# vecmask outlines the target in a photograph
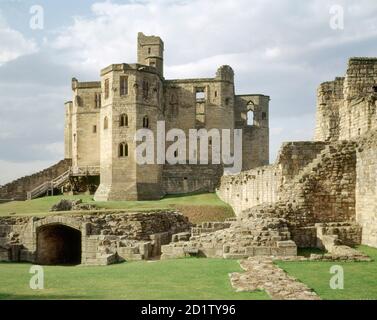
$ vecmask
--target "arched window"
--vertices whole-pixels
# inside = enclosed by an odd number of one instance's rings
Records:
[[[120,117],[120,127],[127,127],[128,125],[128,116],[125,114],[121,114]]]
[[[246,114],[247,125],[250,126],[254,125],[254,110],[255,106],[253,102],[251,100],[247,105],[247,116]]]
[[[105,117],[104,120],[104,129],[108,129],[108,117]]]
[[[149,128],[149,120],[148,116],[144,116],[143,121],[143,128]]]
[[[128,144],[124,142],[119,144],[119,157],[128,157]]]
[[[252,126],[254,123],[254,112],[252,110],[248,110],[247,113],[247,124],[248,126]]]

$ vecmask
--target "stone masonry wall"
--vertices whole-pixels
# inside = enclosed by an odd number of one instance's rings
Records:
[[[220,186],[217,191],[220,198],[232,206],[236,214],[240,214],[244,210],[263,203],[273,203],[279,200],[281,187],[293,178],[325,148],[326,143],[322,142],[291,142],[283,144],[276,161],[274,165],[266,166],[243,172],[237,175],[230,175],[222,177]]]
[[[356,192],[356,220],[362,227],[362,243],[370,246],[377,247],[377,133],[375,132],[368,137],[361,140],[357,152],[357,164],[356,169],[357,173]]]
[[[44,250],[48,248],[37,241],[39,230],[44,230],[49,227],[64,226],[80,231],[82,240],[82,246],[81,264],[107,264],[121,260],[135,260],[146,259],[160,254],[161,246],[170,242],[173,234],[190,231],[191,225],[187,218],[174,210],[142,212],[131,213],[104,211],[93,212],[85,214],[56,215],[44,217],[0,217],[0,247],[3,259],[7,256],[13,261],[23,261],[38,262],[38,250]],[[18,251],[17,256],[10,254],[16,247]],[[53,231],[50,236],[52,242]]]
[[[344,78],[338,76],[334,81],[326,82],[321,84],[318,89],[317,94],[317,101],[316,124],[314,140],[321,141],[333,141],[338,140],[339,136],[339,120],[339,110],[343,103],[343,94]]]
[[[165,194],[170,194],[200,192],[214,192],[220,181],[221,177],[223,174],[223,167],[219,165],[166,165],[163,167],[162,180],[162,188]]]
[[[70,168],[71,164],[71,160],[65,159],[50,167],[44,170],[29,176],[26,176],[18,179],[1,187],[0,188],[0,199],[26,200],[27,192],[35,188],[43,183],[51,180],[57,177],[62,174]]]
[[[369,131],[377,128],[377,119],[376,115],[377,99],[377,58],[351,58],[348,64],[348,68],[344,84],[344,102],[341,106],[339,111],[340,121],[339,125],[340,129],[340,139],[352,139],[364,134]]]

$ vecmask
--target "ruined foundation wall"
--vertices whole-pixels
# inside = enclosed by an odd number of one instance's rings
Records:
[[[81,233],[82,245],[82,253],[81,264],[107,264],[120,260],[118,259],[135,260],[148,259],[149,257],[159,255],[161,245],[169,243],[173,234],[189,231],[192,225],[185,216],[174,210],[159,210],[161,211],[139,212],[130,213],[128,212],[96,211],[86,214],[65,214],[61,216],[57,215],[45,217],[0,217],[0,260],[23,261],[35,262],[38,257],[38,250],[43,250],[45,258],[48,250],[48,244],[38,242],[38,234],[40,230],[45,230],[50,226],[63,226],[75,229]],[[55,236],[52,229],[49,235],[51,242]],[[19,251],[17,255],[11,253],[15,250]]]

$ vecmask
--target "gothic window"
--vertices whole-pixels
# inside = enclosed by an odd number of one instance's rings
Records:
[[[108,119],[106,116],[104,119],[104,129],[108,129]]]
[[[148,48],[148,54],[151,54],[151,48]]]
[[[126,114],[122,114],[121,116],[120,114],[120,127],[127,127],[128,125],[128,116]]]
[[[248,110],[247,113],[247,124],[248,126],[252,126],[254,123],[254,112],[252,110]]]
[[[248,126],[250,126],[254,125],[255,117],[254,111],[255,107],[254,103],[251,101],[249,101],[247,105],[247,109],[246,120]]]
[[[148,116],[144,116],[143,121],[143,128],[149,128],[149,120]]]
[[[105,99],[108,99],[109,97],[109,93],[110,89],[109,84],[109,79],[107,79],[106,78],[105,83],[104,87],[105,85],[104,91],[105,89]]]
[[[73,134],[73,141],[76,142],[76,139],[77,135],[75,134]]]
[[[119,144],[119,157],[128,157],[128,144],[124,142],[123,142]]]
[[[126,76],[121,76],[120,79],[120,95],[123,96],[128,94],[128,77]]]
[[[93,127],[93,133],[96,133],[97,131],[97,127],[95,124]]]

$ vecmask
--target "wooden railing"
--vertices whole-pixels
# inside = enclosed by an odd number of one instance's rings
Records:
[[[27,192],[27,200],[31,200],[36,198],[42,195],[48,195],[49,191],[53,196],[53,192],[54,188],[57,188],[62,186],[68,179],[71,173],[71,169],[70,169],[65,172],[59,176],[50,181],[47,181],[38,186],[32,190]]]

